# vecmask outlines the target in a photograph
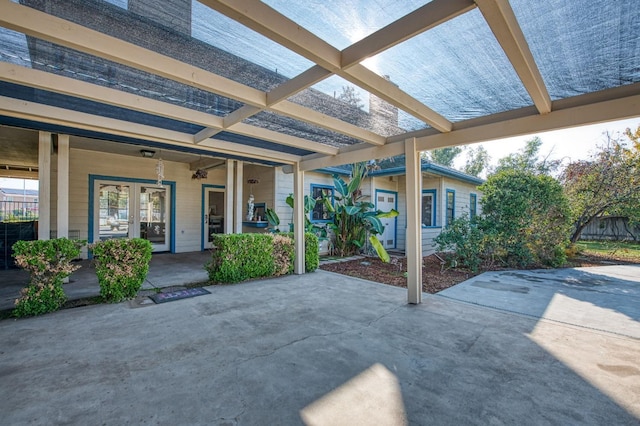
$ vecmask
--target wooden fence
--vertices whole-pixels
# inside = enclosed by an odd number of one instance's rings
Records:
[[[584,240],[595,240],[636,241],[640,240],[640,225],[631,225],[627,217],[604,217],[594,219],[583,231],[580,238]]]

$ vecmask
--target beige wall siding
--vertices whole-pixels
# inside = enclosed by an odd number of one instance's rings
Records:
[[[82,239],[88,239],[89,233],[89,199],[89,175],[96,175],[123,178],[157,180],[155,169],[157,158],[149,159],[83,150],[71,149],[70,154],[70,205],[69,230],[78,230]],[[176,213],[172,219],[175,223],[175,252],[197,251],[201,249],[202,217],[202,184],[225,185],[225,168],[218,168],[210,170],[207,179],[197,180],[190,179],[193,173],[189,168],[189,164],[164,161],[164,169],[165,181],[175,181],[175,191]],[[52,205],[55,206],[55,197],[52,197]],[[54,216],[51,223],[55,223]]]
[[[446,205],[446,193],[447,189],[455,191],[455,218],[459,217],[463,215],[469,215],[469,207],[470,193],[477,194],[478,203],[477,210],[478,214],[481,212],[480,201],[482,194],[475,185],[448,178],[440,177],[431,177],[427,176],[423,178],[422,187],[423,190],[436,189],[436,227],[423,228],[422,237],[422,247],[424,256],[431,254],[435,252],[434,241],[435,237],[441,232],[445,225]],[[404,176],[398,176],[398,198],[399,214],[398,219],[397,248],[406,248],[406,182]]]

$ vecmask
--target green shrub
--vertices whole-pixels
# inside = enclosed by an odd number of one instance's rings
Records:
[[[132,239],[111,239],[94,243],[89,246],[93,254],[96,265],[96,271],[100,286],[100,293],[105,301],[114,303],[135,297],[147,275],[152,253],[152,244],[147,240],[139,238]]]
[[[274,275],[275,270],[273,258],[273,236],[269,234],[248,233],[244,234],[213,235],[213,244],[214,248],[211,262],[205,265],[210,281],[221,283],[234,283],[254,278],[270,276]]]
[[[273,237],[273,249],[274,275],[276,276],[288,274],[293,272],[294,266],[293,260],[294,258],[294,243],[291,238],[281,235],[275,234]]]
[[[312,272],[316,270],[319,266],[319,239],[317,235],[313,233],[307,232],[305,234],[305,272]],[[289,237],[293,241],[294,237],[293,233],[290,232],[281,234]],[[292,264],[295,259],[295,251],[292,260]]]
[[[233,283],[255,278],[283,275],[293,273],[295,256],[293,233],[267,234],[250,233],[245,234],[213,235],[213,241],[214,249],[211,261],[205,265],[210,281],[218,283]],[[312,272],[319,267],[319,256],[318,237],[310,233],[305,233],[305,272]]]
[[[473,272],[477,272],[480,267],[486,267],[490,265],[492,259],[493,247],[493,241],[490,234],[485,232],[481,226],[479,226],[478,220],[471,220],[466,217],[460,217],[455,219],[434,239],[439,251],[445,252],[446,259],[451,267],[464,267],[469,269]]]
[[[568,238],[570,231],[570,212],[567,199],[559,182],[550,176],[509,169],[490,176],[479,189],[483,192],[482,203],[483,228],[494,236],[497,249],[495,254],[505,265],[517,267],[530,267],[539,265],[560,266],[566,261],[565,248],[568,244]]]
[[[63,280],[80,267],[76,265],[71,265],[71,261],[79,256],[81,247],[86,242],[69,240],[64,238],[50,240],[18,241],[13,246],[14,255],[17,265],[30,272],[30,285],[21,291],[21,296],[16,300],[13,315],[19,317],[34,315],[38,315],[57,310],[65,303],[66,297],[62,288]]]

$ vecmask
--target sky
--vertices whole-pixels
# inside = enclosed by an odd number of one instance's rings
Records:
[[[525,146],[526,142],[536,136],[540,137],[543,143],[540,150],[541,157],[546,157],[550,152],[549,159],[554,160],[560,159],[565,164],[572,161],[589,159],[590,156],[604,140],[603,133],[608,131],[613,134],[623,132],[627,128],[636,129],[640,124],[640,116],[632,119],[604,123],[561,130],[537,133],[516,137],[495,140],[468,146],[475,147],[482,144],[488,152],[493,166],[497,165],[498,160],[512,153],[517,152]],[[463,152],[456,159],[454,167],[459,168],[464,167],[467,153]]]
[[[611,133],[622,132],[627,128],[636,129],[640,124],[640,116],[637,118],[574,128],[540,133],[510,138],[496,140],[469,146],[483,145],[491,157],[491,164],[496,166],[498,159],[518,151],[524,147],[527,140],[535,136],[539,136],[543,142],[540,152],[543,157],[550,153],[549,159],[563,159],[565,164],[569,161],[588,159],[591,154],[603,140],[603,133],[608,131]],[[38,184],[36,180],[29,180],[0,178],[0,187],[22,189],[38,189]],[[463,151],[456,160],[455,167],[460,168],[465,164],[466,155]]]

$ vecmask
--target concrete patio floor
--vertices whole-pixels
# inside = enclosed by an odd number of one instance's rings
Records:
[[[88,424],[317,425],[480,424],[637,425],[640,421],[640,339],[632,337],[639,327],[640,303],[632,311],[623,303],[619,311],[611,300],[601,303],[598,297],[572,303],[577,294],[569,294],[561,281],[572,280],[571,274],[556,280],[549,274],[547,298],[528,284],[544,287],[537,274],[537,281],[506,281],[492,285],[465,283],[476,295],[424,295],[422,305],[406,305],[406,290],[321,271],[310,274],[207,288],[212,294],[158,305],[115,304],[74,308],[35,318],[0,321],[0,410],[3,424]],[[608,281],[602,286],[627,286],[610,298],[637,297],[640,268],[597,270],[595,278]],[[629,334],[607,329],[611,318],[628,318]],[[581,319],[613,314],[621,315],[602,319],[596,327],[581,324]],[[529,295],[534,308],[518,314],[514,306],[522,306]],[[556,312],[573,312],[572,318],[543,318]],[[506,306],[484,307],[499,296],[505,299]]]
[[[164,288],[208,281],[208,277],[203,265],[211,259],[210,251],[176,253],[161,253],[153,254],[150,264],[148,275],[142,287],[143,289]],[[71,275],[68,283],[62,286],[69,300],[74,300],[97,296],[101,293],[94,265],[90,259],[74,262],[81,267]],[[20,290],[29,284],[29,275],[26,271],[17,269],[0,270],[0,311],[14,308],[15,299],[19,297]]]

